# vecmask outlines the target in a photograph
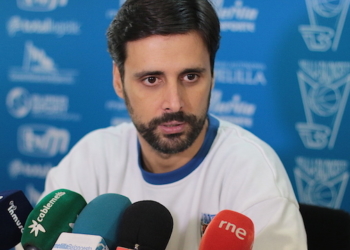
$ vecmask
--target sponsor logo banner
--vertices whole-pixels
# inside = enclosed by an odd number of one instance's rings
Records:
[[[78,121],[82,118],[80,114],[70,113],[68,112],[69,108],[69,100],[68,96],[64,95],[42,94],[30,93],[24,88],[19,87],[15,87],[8,92],[6,99],[6,103],[8,111],[13,117],[18,119],[23,118],[30,114],[34,117],[38,118],[56,120],[74,121]]]
[[[31,163],[25,162],[19,159],[14,159],[9,163],[8,168],[9,177],[12,179],[16,179],[21,176],[28,178],[34,178],[45,179],[49,170],[54,166],[50,163],[41,164],[37,163]]]
[[[256,30],[256,21],[258,17],[259,11],[258,9],[247,6],[245,6],[243,0],[236,0],[232,5],[232,1],[216,0],[212,0],[213,3],[220,20],[221,31],[226,32],[254,33]],[[224,2],[229,2],[231,6],[226,6]]]
[[[52,11],[59,7],[64,7],[68,4],[68,0],[17,0],[17,4],[18,8],[19,8],[26,11],[41,12],[47,12]]]
[[[260,85],[264,86],[268,83],[265,76],[265,72],[267,67],[264,63],[254,62],[247,62],[235,61],[231,62],[219,61],[215,63],[215,79],[216,83],[223,84],[228,84],[251,85]]]
[[[300,69],[297,73],[306,118],[306,122],[300,122],[296,124],[296,128],[306,148],[320,150],[326,148],[333,149],[348,98],[350,89],[350,62],[333,62],[319,61],[301,60],[299,63]]]
[[[25,188],[25,192],[26,196],[31,204],[34,206],[32,207],[36,206],[37,203],[42,193],[42,191],[40,191],[34,187],[34,185],[29,181],[26,186]]]
[[[323,52],[327,51],[331,48],[335,52],[337,50],[342,33],[345,21],[349,8],[350,0],[340,0],[336,1],[330,0],[305,0],[310,23],[310,25],[300,25],[299,30],[307,46],[310,51],[316,51]]]
[[[81,35],[81,24],[75,21],[56,21],[48,17],[44,19],[27,19],[17,15],[10,18],[7,23],[7,31],[10,37],[16,36],[16,35],[21,33],[26,34],[50,34],[55,35],[60,38],[66,35]]]
[[[128,114],[126,106],[124,100],[119,98],[116,100],[107,100],[105,103],[105,110],[110,111],[117,114],[111,116],[110,123],[111,126],[115,126],[125,122],[127,123],[132,121],[131,120],[129,114]]]
[[[243,101],[241,95],[237,94],[232,95],[231,99],[227,101],[223,101],[222,98],[223,92],[219,90],[213,90],[211,96],[210,108],[210,112],[222,119],[234,123],[243,127],[249,128],[253,126],[253,119],[257,108],[255,104]]]
[[[301,202],[333,208],[340,208],[348,182],[349,176],[349,162],[345,160],[337,159],[307,158],[309,157],[298,156],[295,160],[296,166],[294,169],[294,174],[299,198]]]
[[[22,82],[39,83],[62,84],[73,84],[76,82],[76,78],[78,74],[78,71],[74,69],[60,69],[51,57],[47,55],[45,50],[34,45],[32,41],[26,41],[25,46],[23,60],[23,65],[20,67],[13,67],[9,70],[8,75],[9,80],[13,82]]]
[[[28,125],[19,126],[18,133],[18,148],[21,153],[25,155],[36,157],[44,157],[44,158],[57,156],[55,155],[59,154],[64,154],[68,151],[70,138],[70,133],[65,129],[60,129],[53,126],[37,124]]]

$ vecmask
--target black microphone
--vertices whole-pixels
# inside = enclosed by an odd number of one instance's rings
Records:
[[[132,204],[126,208],[120,222],[118,238],[118,245],[117,250],[126,249],[151,250],[165,250],[173,230],[173,219],[168,209],[160,203],[149,200],[142,201],[139,201]]]
[[[1,191],[0,194],[0,250],[7,250],[15,246],[20,242],[24,228],[24,226],[28,216],[33,209],[32,205],[30,203],[21,190],[10,190],[6,191]]]

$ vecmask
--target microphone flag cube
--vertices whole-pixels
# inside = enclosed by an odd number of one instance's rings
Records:
[[[65,233],[65,232],[60,235],[55,244],[52,250],[60,250],[65,249],[63,250],[72,249],[76,249],[97,250],[109,250],[108,246],[104,240],[101,236],[93,235],[82,234],[70,233]]]

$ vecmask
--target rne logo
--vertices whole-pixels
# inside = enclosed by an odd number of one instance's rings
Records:
[[[246,230],[242,228],[237,227],[235,224],[225,221],[221,220],[219,226],[217,227],[222,228],[227,231],[231,231],[231,233],[235,234],[237,238],[241,240],[245,240],[245,237],[247,234]]]

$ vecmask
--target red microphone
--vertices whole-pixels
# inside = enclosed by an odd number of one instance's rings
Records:
[[[199,250],[214,250],[218,249],[233,250],[251,250],[253,246],[254,238],[254,225],[251,219],[244,215],[230,210],[223,210],[218,213],[212,220],[207,227],[204,233],[200,243]]]

